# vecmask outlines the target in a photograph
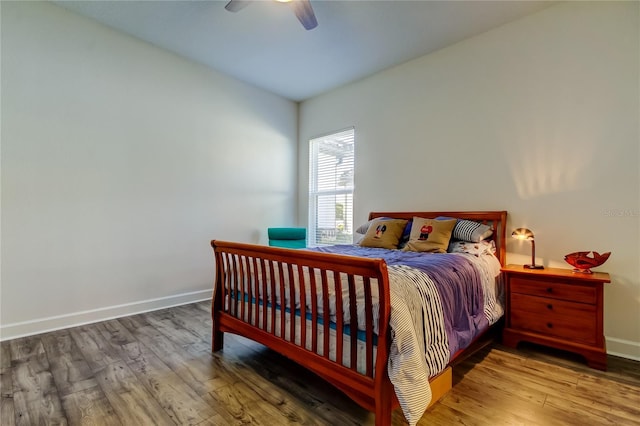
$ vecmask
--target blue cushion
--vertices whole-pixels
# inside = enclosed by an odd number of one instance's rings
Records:
[[[272,246],[288,248],[306,248],[306,228],[300,228],[286,227],[284,228],[268,228],[269,245]]]

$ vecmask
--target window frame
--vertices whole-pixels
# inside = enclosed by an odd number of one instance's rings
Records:
[[[355,183],[355,127],[351,127],[318,136],[309,139],[309,176],[308,199],[308,230],[307,237],[309,246],[317,246],[339,244],[349,244],[353,242],[353,218]],[[327,170],[332,168],[325,165],[321,171],[320,151],[324,142],[326,149],[332,148],[328,144],[338,145],[343,144],[350,145],[350,149],[344,151],[344,155],[341,160],[335,164],[334,181],[323,180],[319,176],[326,176]],[[325,215],[318,213],[321,205],[320,197],[337,197],[342,196],[346,197],[343,204],[335,201],[331,204],[325,204]],[[338,183],[338,168],[343,162],[346,157],[346,161],[340,169],[341,174],[347,173],[348,178],[347,185],[340,187]],[[333,228],[318,226],[322,216],[331,216],[333,209]],[[343,205],[342,220],[337,219],[336,207],[339,203]],[[333,185],[332,188],[320,189],[321,183]],[[327,235],[322,238],[318,229],[326,229]],[[328,224],[331,220],[324,219]]]

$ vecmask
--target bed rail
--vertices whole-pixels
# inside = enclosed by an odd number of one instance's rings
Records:
[[[382,260],[214,240],[210,242],[214,251],[216,270],[212,308],[213,332],[213,352],[222,349],[224,332],[232,332],[259,342],[312,370],[367,409],[376,412],[376,424],[389,424],[392,407],[397,401],[386,371],[389,352],[389,283],[386,263]],[[357,347],[359,339],[364,349],[364,366],[358,367]],[[355,294],[359,291],[364,293],[364,306],[357,306]],[[364,324],[358,324],[358,311],[364,312]],[[374,321],[379,325],[378,334],[374,333]],[[379,295],[379,304],[374,304],[375,294]],[[349,297],[331,297],[344,293]],[[330,318],[330,307],[336,316]],[[347,325],[344,318],[351,318]]]

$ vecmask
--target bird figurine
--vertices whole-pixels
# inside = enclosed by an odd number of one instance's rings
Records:
[[[610,256],[611,252],[600,254],[594,251],[579,251],[581,252],[576,252],[565,255],[564,260],[575,268],[572,271],[590,274],[593,273],[591,269],[599,266],[605,263]],[[593,253],[593,256],[588,256]]]

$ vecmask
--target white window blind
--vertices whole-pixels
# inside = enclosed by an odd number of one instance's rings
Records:
[[[349,243],[353,242],[353,202],[354,180],[354,128],[310,140],[309,210],[308,241],[309,246]]]

